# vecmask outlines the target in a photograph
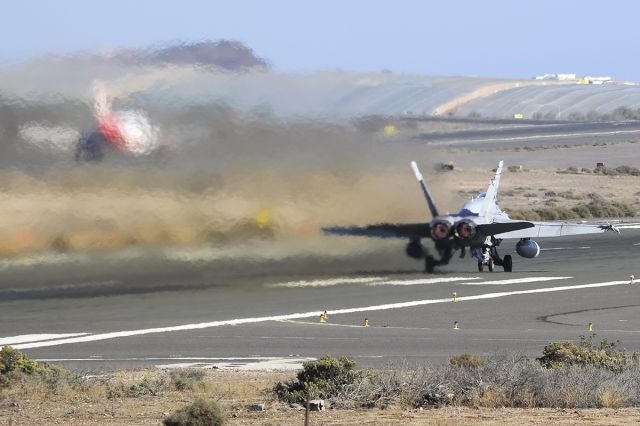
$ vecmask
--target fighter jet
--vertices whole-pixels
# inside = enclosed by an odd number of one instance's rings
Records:
[[[406,254],[414,259],[424,259],[426,273],[433,273],[436,266],[448,264],[456,250],[460,250],[460,257],[464,258],[468,247],[471,251],[481,273],[485,267],[492,272],[495,266],[502,266],[505,272],[512,272],[512,255],[499,256],[497,248],[504,239],[519,239],[516,245],[516,251],[521,257],[534,258],[540,254],[540,245],[531,238],[546,237],[556,237],[604,232],[610,230],[620,233],[617,228],[609,224],[594,224],[554,222],[519,221],[510,219],[506,213],[498,207],[498,190],[504,161],[499,162],[495,175],[489,184],[488,189],[464,204],[459,213],[440,215],[417,164],[413,161],[411,166],[424,194],[432,218],[431,222],[401,224],[391,223],[383,223],[365,226],[333,227],[322,228],[325,233],[337,235],[408,239]],[[422,243],[423,239],[432,239],[439,257],[437,260]]]
[[[105,152],[112,151],[135,157],[147,156],[157,152],[160,148],[158,137],[158,128],[151,124],[144,112],[137,110],[113,110],[112,103],[113,101],[107,90],[106,85],[100,81],[95,81],[94,86],[94,113],[97,123],[97,129],[82,133],[76,144],[75,160],[85,162],[98,162],[103,159]]]

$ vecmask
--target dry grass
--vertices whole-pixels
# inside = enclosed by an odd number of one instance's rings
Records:
[[[271,389],[276,382],[292,377],[292,373],[214,371],[208,370],[205,379],[206,389],[194,391],[178,391],[171,388],[167,372],[155,370],[123,371],[86,380],[83,390],[63,390],[53,393],[41,388],[17,389],[10,392],[3,391],[0,401],[0,424],[17,426],[38,424],[93,425],[157,425],[170,413],[201,397],[219,401],[226,409],[229,425],[265,424],[296,425],[303,423],[304,411],[290,408],[267,398],[267,412],[248,412],[248,405],[265,399],[264,389]],[[312,424],[339,425],[345,424],[378,425],[406,424],[410,425],[491,424],[570,424],[587,421],[611,424],[632,424],[640,414],[640,409],[622,408],[613,409],[616,403],[615,396],[602,394],[604,406],[610,404],[612,408],[596,410],[532,409],[502,408],[505,395],[492,390],[484,398],[485,404],[479,408],[447,407],[426,410],[405,408],[397,406],[385,409],[353,410],[330,410],[320,413],[312,413]],[[106,399],[105,389],[120,383],[130,385],[145,380],[157,380],[164,377],[168,387],[156,396],[145,395]],[[485,408],[489,403],[498,408]]]
[[[14,425],[49,424],[57,423],[74,424],[158,424],[165,416],[198,398],[212,399],[218,401],[232,413],[245,413],[248,405],[265,399],[264,390],[270,388],[279,380],[290,377],[287,373],[249,373],[206,370],[200,384],[191,388],[177,389],[169,372],[155,369],[134,371],[123,371],[94,377],[88,376],[73,385],[62,382],[51,388],[35,377],[28,377],[11,387],[0,390],[0,424],[7,424],[11,418]]]
[[[312,415],[324,424],[420,424],[428,419],[436,424],[447,424],[452,421],[470,421],[505,422],[505,412],[516,417],[510,420],[569,421],[574,418],[552,410],[540,410],[536,407],[579,410],[591,408],[616,409],[612,418],[623,423],[640,411],[624,407],[640,407],[640,368],[634,364],[618,372],[597,366],[584,367],[545,368],[538,362],[520,355],[504,353],[482,358],[467,354],[453,358],[448,365],[416,369],[360,372],[335,385],[325,398],[333,410]],[[213,401],[223,408],[231,424],[253,424],[257,423],[298,424],[303,417],[302,406],[278,401],[274,391],[276,382],[291,381],[294,373],[246,372],[211,370],[127,370],[101,375],[81,375],[53,368],[34,365],[34,372],[10,369],[10,380],[0,387],[0,421],[16,425],[41,424],[157,424],[170,414],[199,400],[205,407]],[[299,374],[323,377],[330,371],[310,363]],[[592,419],[604,418],[611,421],[611,411],[591,411]],[[265,402],[266,412],[250,412],[248,407],[257,402]],[[59,370],[62,374],[44,374]]]
[[[621,392],[613,390],[606,389],[601,392],[600,397],[601,403],[603,408],[611,408],[616,409],[621,407],[625,405],[626,400],[625,396],[621,394]]]

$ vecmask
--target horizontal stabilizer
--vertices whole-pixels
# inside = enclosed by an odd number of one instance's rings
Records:
[[[480,225],[477,226],[477,229],[485,235],[490,236],[508,232],[520,230],[534,227],[534,224],[530,222],[507,222],[503,223],[496,223]]]
[[[348,227],[327,227],[322,230],[327,234],[350,236],[359,236],[383,238],[409,238],[411,239],[426,238],[430,237],[430,226],[428,223],[408,224],[400,224],[382,223],[380,224],[372,225],[361,227],[354,226]]]

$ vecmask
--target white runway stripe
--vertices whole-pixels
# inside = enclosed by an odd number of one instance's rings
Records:
[[[14,346],[18,349],[25,349],[105,340],[119,338],[179,331],[184,331],[231,325],[252,324],[271,321],[285,320],[318,317],[323,311],[308,312],[250,318],[242,318],[184,325],[114,332],[89,335],[49,341],[29,343]],[[629,285],[629,280],[587,284],[505,292],[490,293],[478,295],[458,297],[458,301],[467,301],[500,298],[510,296],[553,292],[623,285]],[[453,303],[451,297],[441,299],[435,299],[393,303],[369,306],[329,310],[329,314],[333,315],[414,307],[442,303]]]
[[[265,286],[269,288],[293,288],[316,287],[325,287],[343,284],[356,284],[369,283],[383,280],[387,277],[361,277],[355,278],[340,277],[336,278],[320,280],[306,280],[286,282],[282,283],[266,284]]]
[[[446,141],[430,142],[430,146],[442,146],[457,145],[471,143],[487,142],[508,141],[524,140],[547,139],[552,139],[565,137],[586,136],[612,135],[623,134],[631,134],[640,132],[637,128],[632,130],[604,131],[569,133],[546,134],[546,135],[541,134],[526,136],[500,137],[477,139],[462,139],[455,141]]]
[[[541,282],[557,280],[561,280],[570,279],[574,277],[527,277],[525,278],[512,279],[500,280],[487,281],[475,282],[470,282],[458,283],[464,285],[504,285],[524,283]]]
[[[89,333],[67,333],[63,334],[33,334],[21,335],[3,338],[0,338],[0,346],[18,344],[22,343],[35,342],[49,340],[59,339],[63,338],[87,335]]]
[[[252,371],[289,371],[302,370],[304,362],[317,360],[316,358],[281,358],[248,362],[229,362],[207,363],[181,363],[159,364],[154,367],[164,369],[171,369],[192,368],[229,370]]]
[[[275,360],[283,359],[282,357],[256,356],[247,356],[245,357],[135,357],[113,358],[91,357],[93,358],[39,358],[34,360],[41,362],[54,362],[87,361],[96,361],[100,362],[105,361],[180,361],[252,361]]]
[[[541,248],[540,251],[547,251],[566,250],[582,250],[591,249],[591,247],[587,246],[581,246],[579,247],[557,247],[545,248]]]
[[[402,286],[419,285],[452,282],[474,280],[478,280],[482,278],[478,277],[447,277],[445,278],[429,278],[425,279],[405,280],[394,280],[384,281],[372,282],[367,285],[371,286],[392,285],[400,285]]]

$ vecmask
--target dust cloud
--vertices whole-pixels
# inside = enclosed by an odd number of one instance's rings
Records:
[[[267,105],[242,110],[215,99],[165,99],[148,95],[169,75],[172,79],[189,78],[202,69],[181,64],[179,68],[163,65],[150,71],[146,62],[139,74],[132,68],[109,79],[102,73],[92,81],[79,77],[75,89],[22,96],[0,92],[0,255],[9,256],[48,250],[65,251],[117,249],[129,246],[214,246],[220,248],[257,239],[299,247],[301,242],[321,239],[321,226],[429,219],[420,192],[408,165],[415,158],[427,173],[439,159],[409,138],[400,125],[392,137],[382,130],[393,119],[386,117],[349,118],[339,122],[310,117],[276,115]],[[119,111],[138,111],[155,134],[153,147],[134,154],[103,139],[99,156],[86,161],[77,155],[82,140],[104,124],[96,112],[96,81],[103,81],[117,122]],[[446,203],[450,196],[442,176],[432,185],[434,194]],[[130,120],[127,125],[135,127],[137,122]]]

